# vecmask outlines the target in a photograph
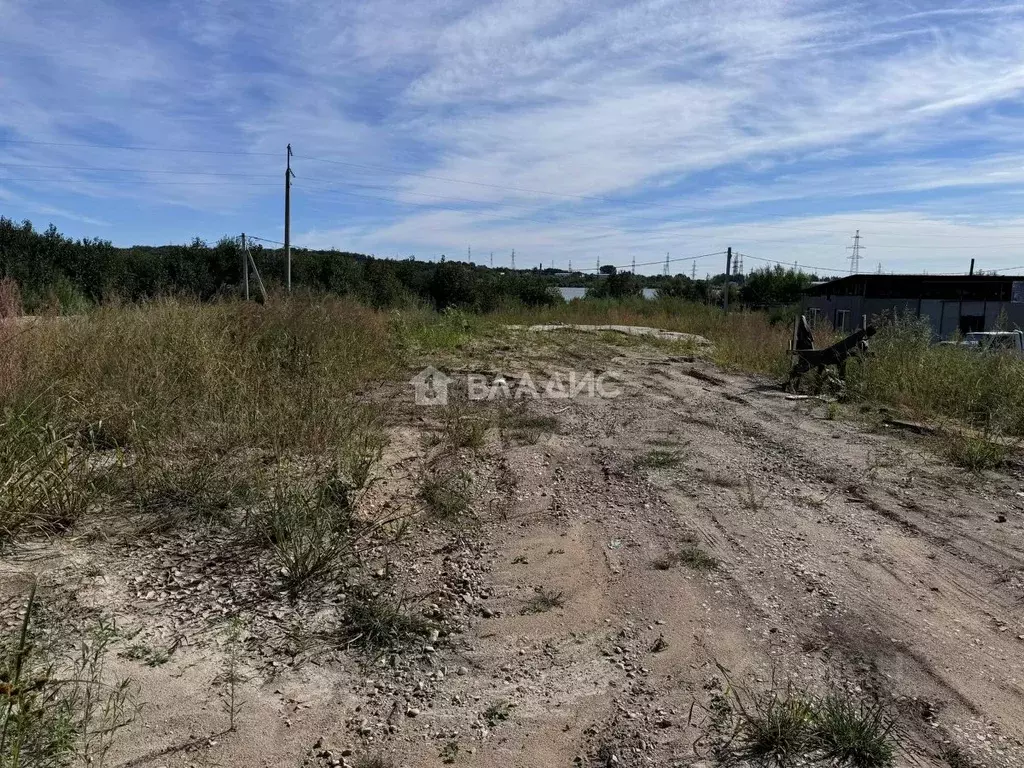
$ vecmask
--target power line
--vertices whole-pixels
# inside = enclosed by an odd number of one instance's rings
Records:
[[[684,210],[699,213],[719,213],[730,208],[741,207],[745,204],[715,208],[687,206],[677,204],[619,200],[601,196],[554,192],[428,174],[383,166],[376,166],[305,155],[296,155],[297,158],[366,170],[483,187],[508,191],[600,202],[612,205],[629,206],[641,206],[646,209],[653,208],[660,208],[668,210]],[[779,225],[759,224],[760,227],[835,234],[835,230],[828,230],[790,225]],[[784,213],[765,212],[757,215],[764,217],[792,218],[792,214]],[[973,239],[974,235],[961,235]]]
[[[537,224],[566,227],[557,221],[535,219],[516,213],[503,215],[498,213],[467,211],[463,209],[437,205],[436,209],[455,213],[476,214],[495,220],[528,221]],[[339,189],[319,190],[321,192],[359,198],[388,202],[398,205],[415,206],[420,204],[413,202],[397,201],[387,197],[350,192],[346,192]],[[628,233],[619,228],[601,224],[590,224],[589,227],[603,229],[628,237],[632,236]],[[653,234],[647,233],[644,238],[671,239],[677,237],[677,233],[671,232]],[[611,235],[594,235],[591,239],[600,239]],[[701,235],[700,238],[714,238],[718,235]],[[319,191],[312,188],[313,193]],[[633,239],[639,239],[634,234]]]
[[[234,177],[263,178],[276,178],[276,175],[268,174],[258,174],[227,172],[196,171],[131,168],[110,168],[90,166],[78,166],[44,165],[0,162],[0,167],[17,168],[49,169],[58,170],[103,172],[168,174]]]
[[[217,186],[279,186],[275,183],[265,182],[221,181],[212,181],[208,182],[194,181],[151,180],[143,179],[77,179],[55,178],[11,177],[0,177],[0,182],[33,183],[68,184],[89,184],[93,185],[125,183],[130,184],[159,185],[194,185]]]
[[[84,148],[135,151],[153,151],[164,152],[248,156],[261,156],[276,157],[277,153],[230,150],[193,149],[131,145],[112,145],[89,143],[55,142],[15,139],[6,139],[0,139],[0,143],[11,144]]]
[[[785,262],[777,260],[754,256],[745,253],[741,255],[745,258],[749,258],[764,262],[779,264],[785,266],[789,267],[789,262]],[[802,267],[818,272],[844,272],[847,270],[834,268],[818,267],[804,264]]]
[[[642,206],[646,209],[686,210],[701,213],[720,213],[729,210],[730,206],[715,208],[620,200],[600,196],[562,193],[481,182],[416,172],[403,169],[361,164],[319,157],[302,155],[303,159],[381,172],[532,194],[593,201],[618,206]],[[0,139],[0,143],[26,145],[118,150],[243,156],[276,157],[276,153],[236,150],[194,149],[145,145],[120,145],[77,142],[53,142],[17,139]],[[109,170],[119,172],[160,173],[191,173],[183,171],[163,171],[143,169],[118,169],[78,168],[70,166],[31,166],[27,164],[6,164],[24,167],[45,167],[89,171]],[[836,234],[834,230],[803,227],[795,224],[775,225],[756,223],[755,227]],[[958,246],[929,246],[885,244],[876,244],[876,247],[897,248],[920,248],[958,250]],[[8,178],[3,180],[19,182],[55,182],[63,180],[52,179]],[[218,172],[196,172],[202,175],[263,177],[258,174],[230,174]],[[761,217],[792,218],[792,214],[784,213],[764,212],[756,215]],[[947,234],[942,239],[961,237],[977,242],[978,235]],[[743,226],[744,222],[713,225],[720,227]],[[116,183],[120,180],[91,180],[97,183]],[[406,192],[410,194],[445,198],[427,193]],[[712,234],[698,236],[709,240],[720,236]],[[1022,244],[1021,240],[1005,241],[1006,245]],[[633,215],[637,218],[656,221],[661,219]],[[482,204],[495,201],[462,200]],[[78,180],[64,180],[68,183],[79,183]],[[334,183],[328,180],[318,180],[327,183]],[[742,203],[732,207],[742,207]]]
[[[710,253],[689,257],[683,257],[647,262],[636,263],[636,266],[666,265],[670,262],[689,261],[694,261],[705,258],[723,255],[725,251]],[[598,256],[598,268],[587,270],[585,269],[576,271],[583,272],[600,272],[600,259]],[[626,265],[614,265],[616,271],[628,269]]]
[[[261,237],[255,236],[247,233],[246,237],[250,239],[279,245],[283,247],[284,243],[283,242]]]
[[[368,165],[319,157],[302,155],[297,156],[308,160],[382,172],[526,193],[602,202],[613,205],[626,206],[632,205],[676,210],[687,210],[702,213],[718,213],[729,208],[708,208],[665,203],[655,203],[618,200],[600,196],[561,193],[488,183],[415,172],[402,169]],[[18,139],[0,139],[0,143],[36,146],[45,146],[117,150],[266,157],[276,157],[276,153],[266,152],[231,150],[196,149],[145,145],[119,145],[77,142],[53,142]],[[761,228],[774,228],[834,234],[834,230],[801,227],[793,224],[779,226],[760,223]],[[765,217],[792,218],[792,214],[765,212],[758,215]],[[959,235],[949,234],[942,238],[959,237],[976,239],[977,235]],[[914,248],[927,246],[877,246],[875,247],[891,247]],[[949,249],[957,248],[952,246],[934,246]],[[116,169],[127,173],[130,169]],[[1011,246],[1021,241],[1006,243]],[[7,179],[14,181],[23,181],[23,179]],[[734,226],[728,224],[717,226]]]
[[[480,205],[499,206],[503,208],[531,208],[535,207],[477,199],[406,190],[396,187],[377,185],[364,185],[359,188],[381,191],[390,191],[452,202]],[[937,249],[960,250],[969,246],[913,245],[889,244],[882,243],[874,247],[933,250]],[[629,213],[615,212],[615,216],[626,216],[642,220],[666,223],[664,218],[647,217]],[[392,202],[397,205],[420,205],[413,201],[406,201],[380,196],[365,196],[371,199],[375,199]],[[315,187],[305,187],[310,191],[315,192],[319,191],[347,195],[359,195],[332,187],[319,190]],[[740,239],[754,243],[770,242],[791,243],[791,238],[774,239],[760,238],[756,240]],[[989,244],[1012,246],[1017,245],[1024,245],[1024,238],[997,243],[987,240]],[[332,185],[333,181],[314,177],[303,177],[303,181]],[[720,234],[690,235],[703,239],[722,239]],[[724,223],[715,225],[699,225],[719,227],[744,226],[744,223]],[[591,224],[595,226],[618,231],[622,228],[606,224]],[[962,235],[974,243],[978,242],[973,235]],[[958,235],[943,235],[944,240]],[[749,225],[755,228],[762,225],[754,223]],[[839,233],[833,232],[837,237]]]

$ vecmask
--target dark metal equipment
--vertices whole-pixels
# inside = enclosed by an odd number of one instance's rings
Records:
[[[793,352],[797,359],[790,373],[788,385],[791,389],[799,385],[800,378],[814,367],[821,375],[827,366],[836,366],[840,378],[845,378],[846,361],[850,357],[867,351],[867,340],[877,332],[873,325],[860,329],[852,334],[829,347],[821,349],[813,349],[813,335],[807,324],[806,319],[801,317],[797,325]]]

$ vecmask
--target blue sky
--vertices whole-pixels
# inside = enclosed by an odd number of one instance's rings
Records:
[[[989,2],[819,2],[815,0],[512,2],[206,0],[193,2],[0,0],[0,214],[119,244],[180,242],[243,232],[280,240],[283,232],[282,184],[285,144],[294,146],[293,241],[298,245],[435,259],[441,255],[507,264],[514,248],[518,266],[584,267],[677,259],[733,248],[747,255],[746,271],[772,260],[846,271],[852,233],[859,228],[865,248],[860,270],[962,272],[973,256],[982,270],[1024,266],[1024,5]],[[723,271],[719,256],[695,261],[698,275]],[[691,272],[690,261],[673,261],[673,271]]]

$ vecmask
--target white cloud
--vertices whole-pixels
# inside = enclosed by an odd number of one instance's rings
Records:
[[[9,163],[138,168],[138,185],[110,183],[111,174],[51,173],[76,183],[13,188],[39,210],[77,211],[87,201],[86,219],[104,220],[109,201],[155,218],[162,229],[190,226],[187,209],[240,229],[273,218],[261,231],[279,233],[279,182],[284,143],[295,146],[298,194],[294,221],[305,242],[389,253],[521,249],[567,264],[569,258],[628,261],[633,251],[705,249],[743,242],[779,257],[818,253],[840,267],[850,231],[858,226],[877,243],[918,244],[885,261],[908,265],[941,260],[926,248],[995,235],[1008,240],[1023,236],[1005,195],[1024,189],[1018,101],[1024,86],[1024,5],[964,2],[939,7],[874,3],[855,7],[832,0],[639,0],[635,2],[559,0],[454,0],[275,3],[268,0],[216,0],[151,7],[120,0],[87,0],[72,8],[55,0],[8,0],[0,6],[0,40],[13,63],[1,80],[8,109],[0,117],[0,135],[44,141],[169,146],[273,153],[274,157],[107,151],[13,144],[4,155]],[[248,186],[216,176],[208,184],[170,185],[171,171],[267,174]],[[366,167],[316,164],[319,155]],[[325,179],[352,195],[327,194]],[[6,168],[0,177],[35,174]],[[1013,251],[988,253],[1013,262]]]

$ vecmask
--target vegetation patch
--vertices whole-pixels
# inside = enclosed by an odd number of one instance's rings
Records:
[[[810,695],[788,684],[759,693],[731,686],[724,692],[713,696],[709,709],[709,751],[719,764],[762,766],[766,768],[793,768],[797,766],[829,766],[835,768],[891,768],[895,765],[901,733],[897,729],[897,721],[882,704],[853,697],[851,694],[834,692],[821,697]]]
[[[34,587],[27,601],[19,633],[5,640],[0,650],[0,678],[3,682],[3,695],[0,699],[0,764],[13,768],[78,764],[103,767],[116,734],[135,720],[137,685],[129,678],[113,679],[106,670],[105,661],[116,634],[112,624],[102,619],[69,646],[66,635],[39,622],[36,595]]]
[[[719,562],[716,558],[698,547],[691,544],[686,544],[676,551],[659,557],[652,561],[652,567],[658,570],[669,570],[677,566],[684,566],[696,570],[713,570],[718,568]]]
[[[450,473],[438,472],[425,477],[421,485],[419,495],[431,514],[444,521],[454,521],[466,518],[469,514],[469,509],[472,497],[472,478],[467,472],[456,472]]]
[[[432,623],[414,611],[413,601],[404,597],[396,597],[366,586],[356,585],[348,590],[341,640],[347,646],[353,646],[374,654],[394,648],[402,648],[424,639],[433,627]]]
[[[501,722],[508,720],[515,705],[506,700],[500,700],[488,706],[484,711],[482,715],[482,719],[489,727],[493,728]]]
[[[946,457],[953,463],[972,472],[978,473],[999,468],[1005,464],[1011,452],[1011,447],[1003,443],[996,437],[985,435],[969,435],[961,433],[953,433],[944,438],[944,449]]]
[[[534,594],[524,604],[522,610],[522,615],[536,614],[546,612],[554,609],[563,607],[564,603],[564,593],[550,591],[542,587],[535,587]]]
[[[681,463],[683,459],[682,453],[677,450],[673,450],[653,449],[638,457],[634,461],[634,467],[638,469],[650,468],[659,469],[674,467]]]

